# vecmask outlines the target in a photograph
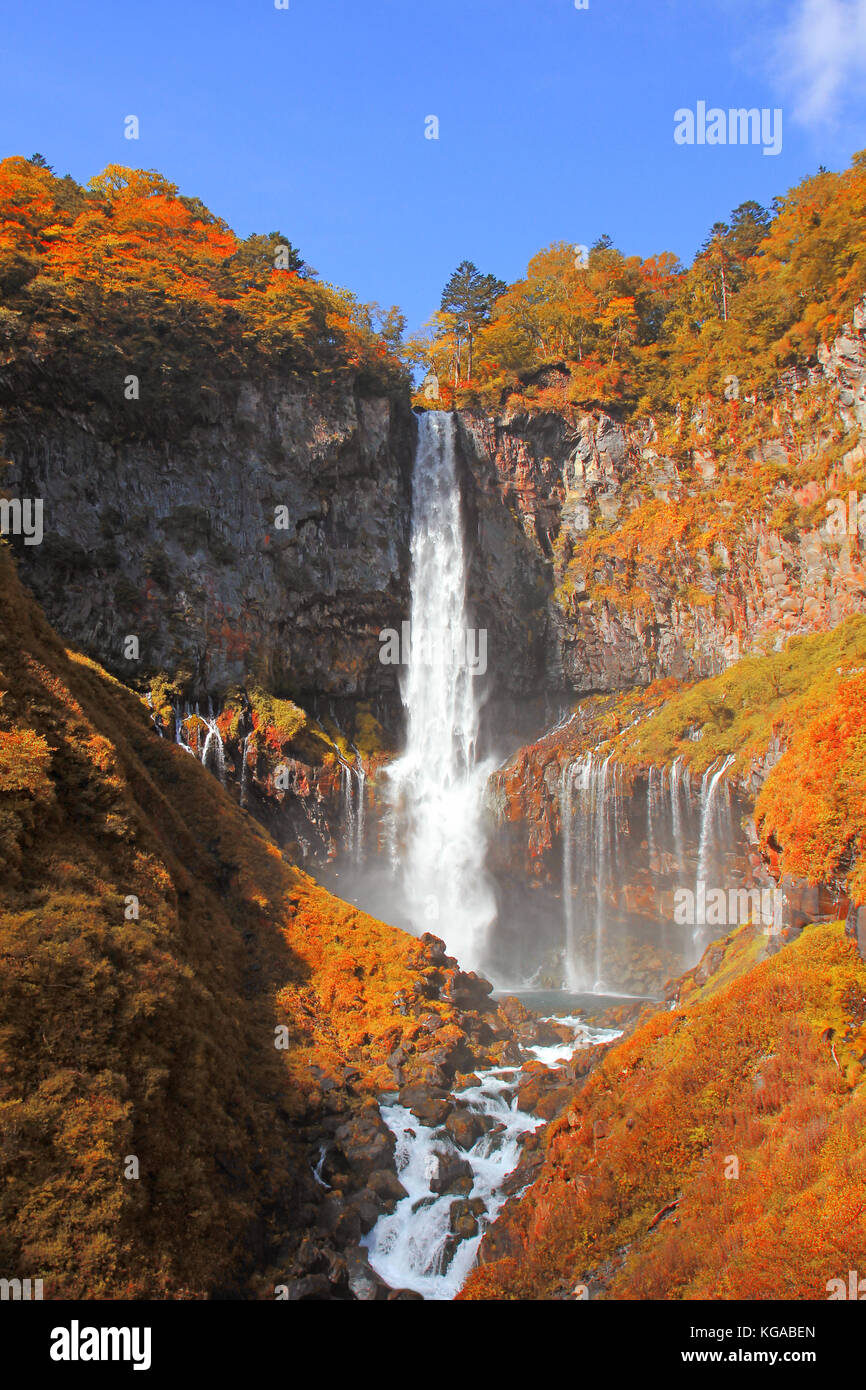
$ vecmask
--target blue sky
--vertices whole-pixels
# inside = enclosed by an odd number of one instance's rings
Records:
[[[866,142],[866,0],[590,0],[586,10],[569,0],[294,0],[283,11],[270,0],[78,0],[48,0],[14,7],[7,1],[0,25],[4,91],[0,123],[0,154],[43,153],[55,169],[84,182],[110,162],[157,169],[226,219],[239,232],[282,230],[326,280],[351,287],[362,299],[401,304],[415,328],[437,307],[443,282],[463,257],[509,281],[520,275],[533,252],[557,239],[589,244],[606,231],[627,254],[670,250],[689,260],[713,223],[749,197],[766,203],[820,164],[841,169]],[[768,157],[759,146],[678,147],[673,140],[674,112],[703,100],[709,105],[783,108],[783,151]],[[124,117],[139,116],[140,140],[124,139]],[[425,117],[439,119],[439,140],[425,140]]]

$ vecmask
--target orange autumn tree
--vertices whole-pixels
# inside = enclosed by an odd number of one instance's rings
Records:
[[[516,408],[534,410],[617,406],[626,414],[669,416],[679,404],[684,412],[709,397],[722,397],[727,379],[736,374],[743,394],[770,394],[781,370],[810,358],[839,331],[866,290],[866,150],[854,156],[850,168],[837,173],[824,170],[798,184],[768,210],[749,199],[733,211],[728,222],[716,222],[687,270],[668,252],[646,258],[625,255],[603,236],[589,249],[557,241],[532,258],[525,273],[496,300],[490,323],[477,335],[473,382],[456,385],[456,404],[496,407],[513,395]],[[429,324],[426,341],[417,345],[422,362],[440,372],[453,326],[439,316]]]
[[[39,161],[13,157],[0,162],[0,354],[5,362],[38,364],[32,387],[38,400],[40,380],[50,371],[53,390],[67,388],[80,407],[82,399],[116,400],[126,370],[148,380],[151,428],[157,427],[159,409],[174,406],[176,416],[198,401],[202,361],[217,356],[225,375],[273,365],[291,371],[352,374],[387,392],[402,389],[406,375],[399,357],[399,313],[360,303],[349,291],[323,283],[281,232],[240,239],[197,198],[187,197],[158,172],[110,165],[84,189],[70,178],[59,179]],[[387,326],[388,336],[378,331],[376,319]]]
[[[785,872],[802,876],[812,883],[827,882],[850,894],[857,903],[866,902],[866,677],[861,673],[840,681],[825,709],[794,734],[783,760],[769,775],[756,802],[756,822],[764,847],[782,852]]]

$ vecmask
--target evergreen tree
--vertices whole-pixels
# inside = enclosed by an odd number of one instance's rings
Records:
[[[443,291],[440,305],[441,311],[453,316],[457,347],[455,385],[459,376],[460,360],[460,344],[465,340],[468,347],[467,379],[471,380],[473,365],[473,344],[478,331],[489,322],[494,302],[507,288],[506,284],[492,275],[483,275],[471,261],[462,261],[450,278]]]

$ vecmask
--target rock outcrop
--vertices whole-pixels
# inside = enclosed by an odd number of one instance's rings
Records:
[[[692,679],[719,671],[746,652],[776,647],[792,634],[829,628],[866,606],[866,578],[859,544],[866,531],[866,507],[850,528],[849,494],[859,487],[866,457],[866,299],[848,330],[822,351],[815,367],[787,373],[774,400],[728,400],[667,428],[652,419],[626,424],[602,412],[538,415],[460,412],[470,514],[479,547],[470,583],[479,615],[489,627],[490,665],[503,689],[520,698],[544,688],[563,697],[636,685],[666,676]],[[826,501],[832,494],[843,501],[839,524],[832,526]]]
[[[62,634],[129,684],[160,671],[182,680],[188,695],[198,698],[250,680],[299,698],[379,698],[391,707],[396,699],[395,668],[380,665],[378,633],[407,615],[408,547],[415,423],[405,399],[366,396],[350,378],[326,389],[300,378],[211,382],[198,411],[169,433],[128,439],[105,407],[30,411],[22,400],[3,398],[4,454],[12,461],[1,481],[14,494],[44,501],[44,540],[39,546],[16,546],[22,576]],[[138,638],[138,657],[129,657],[128,637]]]

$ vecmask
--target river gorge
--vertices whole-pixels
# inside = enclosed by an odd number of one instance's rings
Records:
[[[461,338],[450,385],[429,343],[423,381],[370,316],[304,267],[275,271],[270,241],[244,243],[149,171],[119,171],[87,193],[18,157],[2,162],[12,206],[38,222],[40,251],[5,269],[12,308],[0,311],[4,542],[0,546],[0,954],[4,984],[5,1261],[56,1297],[349,1302],[823,1297],[838,1263],[860,1259],[866,1066],[866,848],[862,778],[866,597],[860,498],[866,466],[866,305],[861,285],[812,352],[793,352],[752,390],[704,383],[689,397],[667,385],[676,353],[630,337],[621,295],[591,321],[612,336],[588,385],[582,345],[496,377],[493,358],[461,379]],[[186,280],[167,310],[160,287],[129,303],[92,287],[90,217],[141,219],[156,208],[199,248],[203,321]],[[151,403],[117,390],[119,364],[160,343]],[[643,395],[624,395],[614,358],[627,347],[650,357]],[[587,271],[639,272],[602,241]],[[551,263],[567,288],[586,269],[554,249]],[[164,242],[152,235],[139,272],[152,271]],[[517,289],[491,282],[504,315]],[[22,521],[38,498],[40,536]]]

